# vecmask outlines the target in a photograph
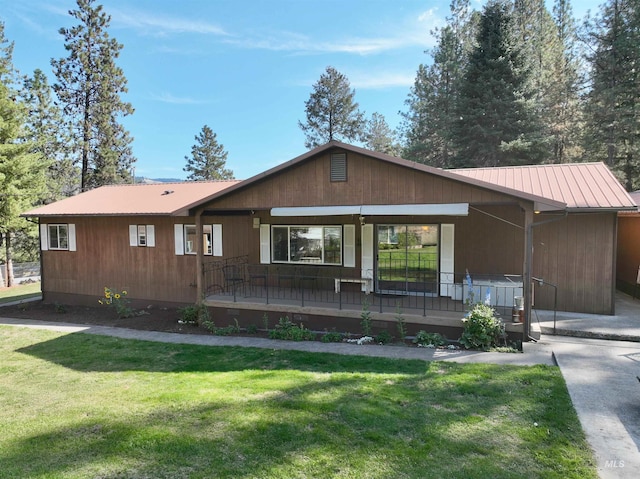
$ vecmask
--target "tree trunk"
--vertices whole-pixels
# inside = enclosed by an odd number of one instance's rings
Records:
[[[14,279],[12,258],[11,251],[11,233],[7,232],[5,235],[5,241],[6,263],[6,286],[10,287],[14,286]]]

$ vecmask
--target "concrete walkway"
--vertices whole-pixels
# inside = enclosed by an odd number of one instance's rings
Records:
[[[524,344],[524,353],[494,353],[385,346],[359,346],[351,344],[335,343],[278,341],[256,338],[195,335],[131,330],[116,328],[0,318],[0,325],[46,329],[70,333],[78,332],[143,340],[216,346],[240,346],[273,349],[283,349],[405,359],[456,361],[460,363],[479,362],[483,363],[525,365],[543,364],[559,366],[583,428],[597,459],[599,476],[604,479],[636,478],[640,469],[640,383],[637,377],[640,377],[640,301],[622,293],[617,293],[616,316],[604,316],[557,312],[554,325],[554,314],[550,311],[535,311],[533,321],[539,324],[543,335],[540,341]]]

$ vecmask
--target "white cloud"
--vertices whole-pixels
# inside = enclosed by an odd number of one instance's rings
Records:
[[[157,36],[161,36],[173,33],[189,33],[219,36],[227,36],[229,35],[223,28],[216,24],[202,21],[155,15],[144,12],[136,11],[132,11],[115,10],[110,13],[114,26],[122,26],[135,29],[144,34],[148,34]]]
[[[159,94],[151,94],[152,99],[165,103],[171,104],[184,105],[189,105],[206,104],[206,101],[198,100],[188,97],[179,97],[175,96],[167,92],[163,92]]]
[[[415,72],[404,73],[402,72],[367,72],[365,73],[354,73],[350,78],[350,84],[353,88],[369,90],[374,89],[380,89],[398,87],[404,87],[413,86],[415,79]]]

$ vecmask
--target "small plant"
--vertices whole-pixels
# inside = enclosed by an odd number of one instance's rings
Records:
[[[205,320],[204,319],[201,323],[202,328],[203,327],[210,332],[215,334],[217,329],[214,322],[210,318]]]
[[[466,349],[474,349],[487,350],[498,345],[498,342],[505,342],[505,330],[504,325],[495,315],[495,310],[488,305],[480,304],[475,304],[463,320],[464,327],[460,342]]]
[[[379,344],[387,344],[389,343],[394,339],[388,331],[385,330],[381,332],[375,337],[375,342]]]
[[[246,329],[247,334],[251,334],[252,335],[257,334],[258,330],[258,326],[254,324],[249,324]]]
[[[64,304],[57,302],[55,302],[54,305],[54,311],[58,314],[65,314],[67,311],[66,307]]]
[[[269,317],[267,313],[265,312],[263,315],[262,320],[263,318],[263,326],[265,331],[269,331]]]
[[[230,325],[225,327],[216,328],[212,331],[215,335],[224,336],[228,336],[236,333],[236,330],[234,325]]]
[[[129,318],[135,316],[135,310],[129,306],[130,301],[126,297],[128,293],[124,290],[118,292],[108,287],[104,287],[104,294],[102,298],[97,301],[101,304],[113,308],[116,312],[118,318]]]
[[[399,336],[399,341],[403,342],[405,340],[407,333],[405,320],[402,314],[402,311],[399,305],[396,305],[396,315],[397,329]]]
[[[362,304],[361,319],[362,332],[364,336],[371,336],[372,332],[371,331],[372,324],[371,312],[369,309],[369,302],[365,299]]]
[[[269,331],[269,338],[274,339],[278,339],[298,341],[310,341],[315,339],[315,333],[305,328],[302,323],[299,326],[294,323],[287,317],[280,319],[278,324],[276,324],[275,329]]]
[[[334,330],[330,331],[325,331],[324,335],[322,336],[321,341],[325,343],[336,342],[342,342],[344,338],[344,334],[338,332]]]
[[[183,324],[202,324],[204,321],[209,319],[209,311],[207,307],[203,304],[194,304],[196,305],[191,305],[178,309],[179,317],[178,323]]]
[[[416,344],[421,347],[440,347],[446,345],[447,343],[446,339],[442,335],[438,333],[429,333],[421,329],[416,335],[413,341]]]

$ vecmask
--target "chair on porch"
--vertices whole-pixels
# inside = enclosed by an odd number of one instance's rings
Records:
[[[222,267],[225,285],[225,289],[227,292],[231,290],[235,294],[237,286],[242,286],[243,288],[245,283],[244,268],[244,264],[228,264]]]
[[[265,265],[250,265],[246,267],[249,280],[249,287],[252,294],[254,290],[260,284],[265,290],[267,287],[268,271],[268,267]]]
[[[290,287],[290,291],[293,291],[296,282],[297,274],[297,268],[290,266],[281,266],[277,268],[278,286],[279,290],[282,286],[282,282],[288,282]]]

